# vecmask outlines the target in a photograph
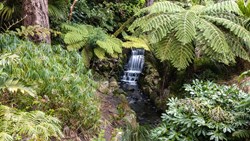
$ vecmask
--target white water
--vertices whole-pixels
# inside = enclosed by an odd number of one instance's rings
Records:
[[[144,63],[144,49],[132,49],[132,52],[129,60],[125,68],[124,75],[122,77],[121,81],[129,84],[130,85],[137,85],[137,83],[139,76],[142,71]]]

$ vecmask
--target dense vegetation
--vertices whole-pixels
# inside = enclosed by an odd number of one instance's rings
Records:
[[[53,0],[39,0],[35,1],[23,0],[2,0],[0,4],[0,141],[14,141],[21,140],[36,141],[59,140],[78,140],[96,141],[112,140],[137,141],[163,140],[180,141],[227,140],[238,141],[250,139],[249,111],[250,101],[250,67],[250,1],[238,0],[215,1],[209,0],[194,0],[190,1],[182,0]],[[134,114],[130,109],[123,91],[119,89],[117,82],[121,74],[122,68],[126,62],[130,48],[142,48],[146,50],[145,59],[145,66],[140,85],[142,89],[155,103],[158,109],[163,110],[161,123],[147,127],[141,126],[133,122]]]

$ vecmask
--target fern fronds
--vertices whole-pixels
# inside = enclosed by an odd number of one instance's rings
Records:
[[[175,35],[178,40],[184,44],[190,43],[194,38],[196,34],[196,30],[195,26],[197,19],[196,14],[192,11],[188,10],[190,11],[186,11],[179,14],[177,20],[175,21],[173,26],[174,26],[176,31]]]
[[[235,13],[239,15],[242,15],[242,13],[238,7],[237,3],[233,0],[226,0],[228,1],[223,1],[209,6],[207,7],[203,10],[202,10],[201,14],[206,14],[204,13],[209,14],[215,12],[219,13],[218,12],[224,13],[222,12],[230,12]]]
[[[228,29],[234,34],[238,37],[244,40],[248,47],[250,47],[250,36],[249,31],[248,31],[242,26],[231,21],[226,19],[220,18],[209,16],[203,16],[205,19],[206,17],[206,19],[221,25]]]
[[[140,38],[135,37],[131,36],[126,36],[123,38],[129,41],[124,42],[122,45],[123,47],[128,48],[142,48],[149,51],[150,50],[148,45],[147,41]]]
[[[209,41],[208,42],[208,43],[215,52],[221,53],[225,53],[229,52],[229,48],[228,44],[224,35],[220,30],[220,29],[209,22],[205,20],[201,19],[200,20],[200,24],[197,25],[197,26],[203,33],[204,38]]]
[[[233,131],[233,135],[232,133],[233,137],[240,138],[250,138],[250,130],[242,129],[243,130],[238,130],[234,132]]]
[[[18,80],[9,79],[4,82],[2,83],[4,84],[0,84],[0,90],[7,90],[12,93],[15,93],[19,91],[24,94],[27,94],[33,97],[37,96],[36,95],[36,93],[33,89],[26,87],[19,82]]]
[[[170,1],[164,1],[162,2],[156,2],[151,6],[141,10],[144,11],[148,11],[152,14],[153,13],[158,13],[162,12],[167,13],[172,13],[184,11],[185,9],[178,5]]]

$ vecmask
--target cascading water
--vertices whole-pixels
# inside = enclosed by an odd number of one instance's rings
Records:
[[[137,83],[139,76],[142,71],[144,63],[144,51],[145,53],[144,49],[132,49],[131,56],[126,66],[125,67],[124,75],[122,77],[121,81],[129,84],[130,85],[137,85]]]
[[[125,67],[123,76],[122,76],[121,80],[123,83],[122,87],[127,94],[127,98],[130,106],[136,113],[138,122],[141,124],[155,124],[159,122],[160,120],[160,115],[158,111],[147,95],[143,94],[139,88],[138,87],[137,83],[139,76],[142,71],[144,63],[144,49],[132,49],[131,54],[131,55],[128,62]]]

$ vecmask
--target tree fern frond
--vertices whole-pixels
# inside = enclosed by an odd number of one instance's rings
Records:
[[[250,136],[250,130],[242,129],[243,130],[238,130],[234,132],[233,132],[232,136],[233,134],[233,137],[242,138],[249,138]]]
[[[112,54],[114,53],[114,51],[112,47],[113,46],[110,46],[109,42],[106,42],[104,41],[99,40],[96,42],[98,46],[105,50],[107,53]]]
[[[3,131],[1,131],[0,134],[0,141],[14,141],[14,138],[10,135],[7,133]]]
[[[173,45],[172,44],[174,39],[165,37],[161,42],[157,43],[155,49],[155,53],[157,57],[158,58],[162,61],[169,60],[171,59],[173,54],[171,54],[171,50],[173,49]]]
[[[143,30],[141,31],[144,32],[150,31],[154,29],[156,29],[163,25],[166,26],[165,28],[167,27],[169,30],[172,26],[171,24],[172,20],[171,17],[169,15],[165,14],[160,14],[162,15],[158,15],[151,18],[146,21],[147,22],[141,23],[143,25],[139,27]]]
[[[107,39],[106,37],[106,43],[107,41],[112,48],[115,53],[122,53],[122,44],[121,40],[120,40],[117,38],[108,37]]]
[[[209,14],[215,12],[233,12],[239,15],[242,15],[242,13],[239,8],[237,4],[234,0],[226,0],[228,1],[223,1],[209,6],[204,9],[201,13],[202,14],[206,14],[204,13]]]
[[[62,19],[64,18],[64,14],[63,11],[62,11],[59,9],[57,9],[59,8],[53,5],[48,5],[48,11],[49,15],[57,18]]]
[[[171,32],[172,28],[171,26],[167,26],[170,24],[166,23],[168,24],[164,24],[155,29],[156,30],[151,31],[151,32],[148,36],[151,43],[153,43],[153,44],[158,42],[160,41],[165,37]]]
[[[228,43],[227,45],[226,39],[223,33],[215,26],[211,23],[203,19],[200,19],[200,23],[196,25],[203,33],[203,37],[207,40],[210,47],[216,52],[220,53],[224,53],[224,54],[228,53],[230,49],[229,48]]]
[[[147,41],[140,38],[135,37],[131,36],[125,36],[124,38],[129,41],[124,42],[122,45],[123,47],[128,48],[142,48],[149,51],[150,50],[148,45]]]
[[[238,37],[244,40],[249,48],[250,48],[250,35],[249,31],[248,31],[242,26],[231,21],[226,19],[220,18],[209,16],[203,16],[204,18],[208,20],[224,26],[224,27],[228,29],[234,34]]]
[[[171,63],[172,63],[174,67],[178,68],[179,70],[181,69],[185,69],[188,65],[189,67],[189,62],[190,64],[193,60],[195,56],[194,49],[194,47],[190,44],[182,45],[184,44],[179,43],[175,43],[173,46],[173,50],[171,51],[174,57],[171,58]]]
[[[104,59],[105,57],[105,50],[101,48],[95,48],[94,51],[95,55],[100,59]]]
[[[184,44],[190,43],[194,38],[196,34],[195,23],[196,25],[196,19],[197,19],[196,15],[193,11],[189,10],[186,11],[179,14],[177,19],[174,23],[174,30],[176,31],[175,35],[178,40]]]
[[[243,44],[242,44],[240,39],[236,37],[230,37],[233,35],[227,35],[227,41],[229,44],[232,51],[235,55],[236,56],[241,58],[250,62],[250,55],[243,46]]]
[[[152,14],[153,13],[158,13],[162,12],[167,13],[172,13],[184,11],[185,9],[178,5],[170,1],[164,1],[162,2],[156,2],[151,6],[144,9],[142,10],[144,11],[148,11]]]
[[[88,34],[82,34],[74,32],[69,32],[65,35],[64,40],[64,42],[67,44],[71,44],[76,43],[81,41],[85,41],[88,36],[86,35]]]
[[[152,18],[157,15],[160,15],[158,14],[151,14],[144,16],[136,19],[129,27],[128,30],[132,32],[134,32],[137,27],[141,27],[144,26],[145,23],[149,23],[147,21],[151,18]]]

